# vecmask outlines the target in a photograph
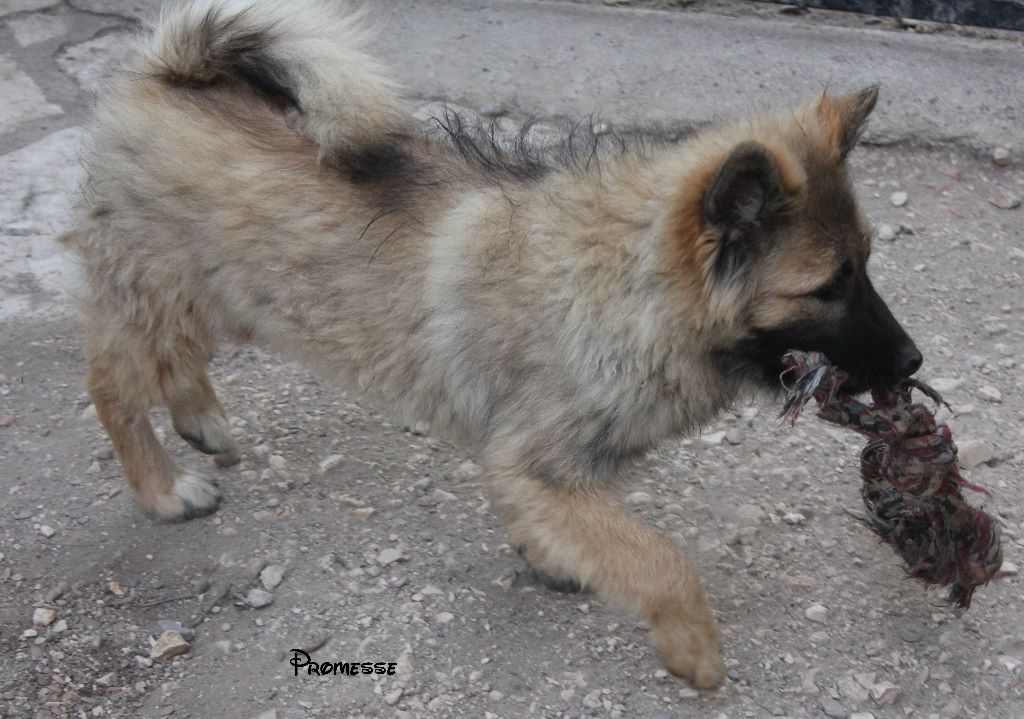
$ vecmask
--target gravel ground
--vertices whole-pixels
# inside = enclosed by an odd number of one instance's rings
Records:
[[[1005,165],[954,149],[862,148],[854,158],[857,187],[880,236],[871,262],[876,284],[926,354],[921,376],[938,385],[959,414],[947,418],[973,466],[966,475],[994,495],[976,497],[1003,523],[1005,574],[977,593],[972,608],[960,617],[942,603],[942,593],[906,579],[898,558],[859,523],[858,437],[805,416],[792,428],[778,424],[774,398],[738,405],[702,433],[654,452],[630,472],[621,493],[638,514],[685,545],[698,560],[721,625],[730,680],[717,692],[697,693],[659,668],[642,625],[587,594],[557,594],[541,587],[525,572],[487,503],[479,468],[424,427],[404,428],[302,370],[251,349],[226,347],[212,374],[244,453],[237,468],[218,470],[177,439],[164,412],[155,417],[176,460],[217,475],[228,501],[216,516],[179,525],[154,525],[138,511],[82,387],[83,366],[66,263],[49,242],[64,220],[82,134],[53,111],[54,88],[33,89],[14,73],[13,135],[34,138],[0,158],[0,675],[0,716],[21,717],[444,717],[992,717],[1024,717],[1021,561],[1024,541],[1024,490],[1018,480],[1024,460],[1024,324],[1024,238],[1014,197],[1024,194],[1024,159],[1011,154]],[[99,60],[116,54],[120,44],[103,39],[125,27],[119,18],[77,14],[63,4],[20,0],[19,9],[60,6],[48,12],[14,15],[23,32],[78,32],[54,54],[70,82],[94,87]],[[291,649],[303,649],[319,661],[395,662],[395,675],[294,677]]]

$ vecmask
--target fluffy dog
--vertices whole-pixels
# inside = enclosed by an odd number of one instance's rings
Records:
[[[647,527],[613,499],[613,480],[623,462],[707,422],[748,386],[776,386],[782,353],[791,348],[824,351],[864,388],[914,373],[922,358],[868,280],[869,229],[850,189],[845,163],[877,98],[875,87],[847,96],[825,96],[784,114],[750,117],[674,144],[600,136],[583,125],[560,144],[536,146],[529,132],[507,141],[451,112],[425,130],[408,113],[380,67],[365,54],[358,18],[316,1],[201,0],[168,8],[99,105],[79,224],[65,239],[81,255],[87,276],[88,389],[142,509],[159,520],[185,520],[215,511],[220,497],[212,482],[175,464],[158,442],[147,415],[152,405],[167,405],[177,431],[195,448],[231,465],[239,454],[205,369],[218,341],[252,342],[303,362],[409,421],[429,420],[432,432],[466,447],[485,467],[495,509],[529,562],[553,579],[578,582],[647,619],[666,667],[701,687],[714,687],[724,676],[717,631],[695,567],[672,541]]]

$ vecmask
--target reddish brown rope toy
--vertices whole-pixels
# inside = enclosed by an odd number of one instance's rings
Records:
[[[861,454],[862,495],[868,515],[861,520],[899,553],[910,568],[907,573],[928,583],[951,587],[946,600],[966,609],[977,586],[986,584],[1001,567],[1002,553],[997,523],[986,513],[967,504],[961,493],[962,488],[989,494],[963,479],[956,467],[957,450],[948,426],[936,423],[934,415],[925,405],[911,402],[912,389],[917,389],[938,405],[945,404],[937,392],[921,382],[909,378],[890,390],[874,390],[869,405],[841,391],[848,374],[832,366],[823,353],[790,351],[783,360],[787,368],[781,377],[788,396],[779,417],[795,422],[804,406],[813,398],[818,404],[819,416],[829,422],[855,430],[870,440]]]

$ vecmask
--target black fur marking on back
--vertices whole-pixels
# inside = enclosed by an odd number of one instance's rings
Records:
[[[447,108],[438,116],[432,116],[430,120],[450,146],[468,164],[499,178],[526,181],[538,180],[555,171],[564,170],[579,173],[599,171],[602,160],[619,158],[627,154],[648,155],[654,148],[668,144],[678,139],[679,133],[656,129],[639,129],[622,132],[606,131],[591,116],[579,121],[565,123],[548,137],[537,118],[531,118],[516,132],[506,132],[496,120],[486,121],[464,114],[453,108]]]
[[[408,139],[407,137],[396,133],[389,133],[386,138],[375,144],[346,153],[339,153],[334,163],[348,174],[350,181],[357,183],[366,183],[374,181],[393,179],[406,170],[411,160],[410,154],[404,146]]]

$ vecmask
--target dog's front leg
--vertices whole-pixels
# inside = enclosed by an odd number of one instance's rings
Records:
[[[668,670],[689,679],[699,688],[713,688],[723,680],[724,670],[715,621],[702,588],[697,570],[674,542],[645,525],[604,490],[569,485],[561,486],[491,467],[489,475],[494,508],[503,519],[513,543],[522,548],[530,562],[546,574],[559,579],[572,579],[595,590],[602,598],[635,611],[648,621],[654,633],[654,643]]]

